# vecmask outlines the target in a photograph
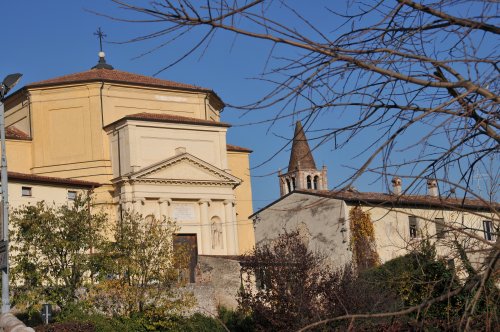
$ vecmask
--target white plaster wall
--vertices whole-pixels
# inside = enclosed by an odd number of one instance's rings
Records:
[[[483,220],[493,220],[493,216],[487,213],[470,211],[466,213],[457,211],[419,208],[389,208],[364,206],[363,210],[370,212],[374,226],[377,249],[382,262],[384,262],[407,253],[411,249],[416,247],[425,238],[436,244],[438,257],[455,258],[449,255],[456,254],[456,246],[453,241],[458,241],[468,251],[472,249],[477,252],[468,254],[471,261],[477,267],[482,261],[485,256],[476,250],[487,247],[480,239],[484,239]],[[421,235],[414,239],[410,239],[409,228],[409,215],[417,216]],[[444,238],[439,240],[436,236],[436,218],[443,218],[445,223],[450,226]],[[479,239],[469,236],[460,231],[476,235]]]
[[[454,258],[460,274],[461,266],[457,256],[456,241],[464,247],[472,264],[477,267],[483,262],[488,251],[480,251],[489,248],[487,242],[484,238],[483,220],[494,220],[494,216],[490,213],[469,211],[465,213],[456,211],[425,208],[395,208],[363,205],[362,209],[370,213],[374,227],[376,246],[382,263],[407,253],[418,246],[424,238],[436,244],[438,257],[446,259]],[[349,261],[352,257],[349,245],[350,239],[350,232],[349,211],[356,205],[352,204],[347,205],[344,201],[308,195],[293,193],[275,204],[258,213],[256,217],[255,235],[257,245],[276,238],[286,230],[307,230],[310,240],[309,245],[311,249],[321,251],[329,255],[336,266],[341,266]],[[409,229],[409,215],[417,216],[419,221],[420,236],[414,239],[410,238]],[[436,229],[435,218],[444,218],[444,222],[451,227],[445,228],[449,231],[442,240],[436,237]],[[342,233],[342,218],[346,218],[344,226],[348,231]]]
[[[286,230],[289,231],[299,229],[302,234],[308,234],[309,241],[308,245],[311,250],[318,251],[328,256],[335,267],[341,267],[350,261],[352,256],[349,246],[348,221],[346,217],[346,206],[343,201],[331,199],[325,199],[315,196],[295,193],[286,197],[277,203],[266,209],[258,213],[258,221],[255,227],[255,236],[257,245],[261,244],[276,238]]]

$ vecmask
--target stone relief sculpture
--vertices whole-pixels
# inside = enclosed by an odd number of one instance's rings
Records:
[[[222,227],[221,223],[220,218],[215,216],[216,217],[212,217],[211,222],[211,229],[212,245],[212,249],[223,249],[223,242]]]

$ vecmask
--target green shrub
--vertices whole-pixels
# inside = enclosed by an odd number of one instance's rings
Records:
[[[218,307],[218,314],[219,318],[224,324],[231,332],[250,332],[255,330],[255,324],[251,316],[251,315],[246,314],[240,310],[231,310],[224,307]]]
[[[96,330],[100,332],[113,332],[117,331],[126,332],[141,332],[146,331],[142,324],[133,318],[119,317],[114,317],[112,318],[96,312],[92,309],[82,303],[76,303],[78,304],[69,305],[56,316],[56,322],[83,322],[92,323]]]
[[[426,241],[423,241],[420,249],[416,251],[389,261],[378,267],[365,271],[360,275],[360,279],[372,283],[374,287],[387,290],[395,291],[405,306],[414,306],[422,303],[428,300],[442,295],[461,286],[457,278],[453,269],[449,267],[447,263],[441,260],[436,259],[435,247]],[[439,318],[443,319],[453,317],[460,315],[464,304],[464,296],[460,294],[450,298],[449,300],[436,303],[431,306],[424,311],[419,313],[429,318]]]
[[[90,323],[94,326],[96,331],[103,332],[113,332],[117,331],[124,332],[170,331],[177,332],[209,332],[226,331],[217,319],[197,313],[191,316],[187,317],[179,315],[164,315],[159,311],[149,310],[145,312],[133,314],[128,317],[123,316],[119,317],[109,317],[95,311],[86,305],[79,303],[68,307],[56,316],[57,322],[73,322]]]
[[[225,331],[225,330],[221,323],[217,319],[197,313],[190,316],[174,315],[165,315],[161,313],[161,311],[150,310],[133,317],[138,322],[140,322],[145,331],[154,331],[193,332],[210,332]]]

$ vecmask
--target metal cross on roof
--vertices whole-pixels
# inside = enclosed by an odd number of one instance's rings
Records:
[[[101,27],[99,27],[97,31],[93,34],[97,36],[98,36],[100,44],[100,49],[101,53],[103,51],[102,44],[102,40],[106,37],[108,36],[105,34],[104,33],[101,29]]]

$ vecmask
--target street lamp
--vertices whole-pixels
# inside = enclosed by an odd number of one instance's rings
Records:
[[[10,311],[9,291],[9,263],[8,259],[9,245],[8,238],[9,240],[8,217],[8,178],[7,167],[6,148],[5,127],[4,104],[5,97],[8,93],[18,82],[23,75],[19,73],[15,73],[6,76],[0,86],[0,130],[1,152],[1,192],[3,204],[2,205],[2,240],[0,243],[0,267],[2,270],[2,304],[1,313],[7,313]]]

